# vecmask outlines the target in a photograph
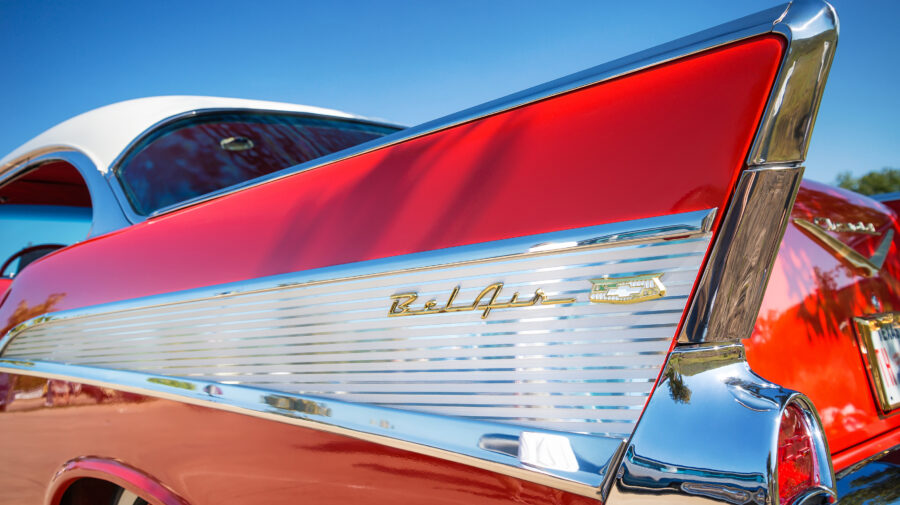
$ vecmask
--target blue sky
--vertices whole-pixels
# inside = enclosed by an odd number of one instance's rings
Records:
[[[48,127],[84,111],[121,100],[151,95],[194,94],[263,99],[324,106],[413,125],[781,3],[777,1],[581,1],[559,2],[515,1],[463,1],[193,2],[73,2],[0,0],[0,46],[5,67],[0,80],[0,151],[3,155]],[[833,0],[841,18],[841,37],[807,162],[807,177],[831,183],[842,169],[858,174],[888,166],[900,167],[900,55],[900,2]]]

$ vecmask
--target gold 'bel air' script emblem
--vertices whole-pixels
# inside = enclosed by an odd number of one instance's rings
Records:
[[[596,303],[630,304],[660,298],[666,296],[666,288],[661,281],[662,273],[656,273],[627,277],[608,277],[590,280],[593,284],[590,296],[590,301]]]
[[[485,320],[493,309],[518,308],[539,305],[554,305],[575,303],[575,298],[549,299],[541,288],[535,290],[533,297],[519,301],[519,292],[515,292],[507,302],[498,300],[504,284],[498,282],[485,287],[470,304],[454,305],[460,290],[460,285],[454,288],[445,304],[439,306],[437,300],[433,299],[426,302],[422,308],[416,309],[410,307],[418,298],[418,293],[405,293],[390,295],[393,302],[388,314],[389,317],[407,316],[448,313],[471,311],[482,311],[481,318]]]

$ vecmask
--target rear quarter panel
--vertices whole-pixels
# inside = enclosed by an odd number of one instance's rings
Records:
[[[850,454],[857,445],[886,436],[891,438],[880,445],[900,443],[900,415],[882,413],[872,392],[853,323],[853,317],[900,309],[900,261],[897,256],[897,222],[895,214],[885,206],[855,193],[811,181],[804,181],[791,216],[811,221],[818,216],[842,222],[872,222],[882,235],[876,237],[862,234],[840,233],[835,236],[866,256],[870,256],[888,229],[895,229],[894,242],[883,267],[877,275],[868,277],[845,263],[791,221],[779,250],[753,335],[744,342],[749,363],[755,371],[772,381],[807,394],[815,404],[823,420],[831,451],[836,455],[836,471],[859,459],[860,454],[871,455],[876,449],[857,451],[855,457],[843,458],[842,453]]]

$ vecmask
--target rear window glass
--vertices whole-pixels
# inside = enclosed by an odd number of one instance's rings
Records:
[[[119,166],[117,175],[136,212],[146,216],[159,209],[287,168],[395,132],[396,128],[362,122],[285,114],[270,114],[233,112],[196,116],[167,125],[144,139],[132,149]]]

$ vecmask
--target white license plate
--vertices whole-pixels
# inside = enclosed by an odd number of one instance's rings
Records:
[[[887,412],[900,406],[900,313],[888,313],[856,318],[857,327],[859,331],[861,350],[864,354],[873,388],[883,411]]]

